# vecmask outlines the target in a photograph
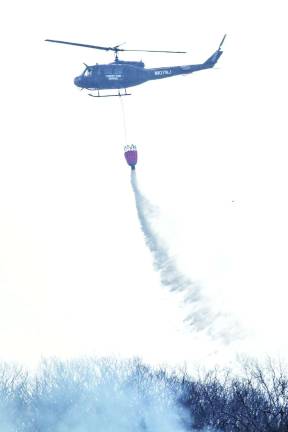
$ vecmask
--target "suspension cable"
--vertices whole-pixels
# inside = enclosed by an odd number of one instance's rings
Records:
[[[122,113],[123,125],[124,137],[125,145],[126,147],[128,143],[127,140],[127,133],[126,116],[125,109],[123,100],[121,96],[119,97],[120,101],[121,109]]]

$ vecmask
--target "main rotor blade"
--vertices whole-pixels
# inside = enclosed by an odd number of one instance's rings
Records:
[[[111,47],[105,47],[92,45],[86,44],[77,43],[64,41],[56,40],[46,39],[45,41],[51,42],[64,44],[76,46],[91,48],[95,49],[104,50],[108,51],[109,50],[115,51],[115,48]]]
[[[165,53],[176,53],[183,54],[187,52],[177,51],[173,51],[153,50],[141,50],[127,49],[119,48],[120,45],[113,47],[105,47],[87,44],[84,44],[71,42],[56,40],[46,39],[45,41],[70,45],[83,47],[96,49],[108,51],[121,52],[127,51],[134,52],[144,52]]]
[[[160,53],[175,53],[184,54],[188,52],[179,51],[175,51],[159,50],[143,50],[127,49],[119,49],[116,51],[121,51],[138,52],[143,52]]]

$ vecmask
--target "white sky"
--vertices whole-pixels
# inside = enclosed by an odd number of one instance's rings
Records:
[[[287,31],[285,1],[181,0],[177,2],[124,0],[108,2],[52,0],[39,2],[29,0],[25,2],[7,1],[1,17],[1,56],[0,227],[0,336],[1,358],[34,363],[43,355],[70,356],[92,354],[141,355],[146,361],[171,363],[227,361],[239,353],[288,357],[287,270],[287,121]],[[45,38],[112,46],[126,41],[127,48],[189,50],[185,56],[127,53],[122,59],[143,59],[148,67],[203,62],[215,51],[224,33],[228,34],[217,69],[150,83],[132,89],[133,96],[125,99],[129,142],[136,144],[139,151],[138,178],[143,192],[159,209],[158,229],[185,274],[200,284],[215,310],[222,310],[240,323],[247,337],[227,347],[200,334],[193,334],[181,324],[184,313],[175,297],[162,288],[141,234],[129,181],[129,170],[123,157],[124,138],[119,100],[112,98],[98,100],[90,98],[73,85],[73,78],[83,70],[83,63],[110,62],[113,56],[99,51],[44,43]]]

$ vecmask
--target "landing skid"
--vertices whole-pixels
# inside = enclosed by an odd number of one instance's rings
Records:
[[[118,91],[118,94],[112,94],[100,95],[100,94],[99,90],[97,95],[94,95],[90,93],[88,94],[89,96],[97,98],[102,97],[117,97],[128,96],[132,94],[127,93],[126,89],[125,88],[125,93],[120,93],[120,91]]]

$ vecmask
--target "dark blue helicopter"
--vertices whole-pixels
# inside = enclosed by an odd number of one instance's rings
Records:
[[[155,68],[146,69],[143,61],[124,61],[119,59],[118,53],[126,51],[164,53],[186,53],[181,51],[166,51],[144,50],[122,49],[119,45],[112,47],[105,47],[78,43],[47,39],[45,41],[90,48],[114,52],[115,58],[114,62],[107,64],[98,64],[91,66],[85,65],[85,69],[82,74],[74,79],[74,84],[78,87],[92,91],[97,91],[97,95],[88,94],[91,96],[96,97],[121,96],[126,96],[130,95],[126,89],[143,83],[150,80],[154,80],[166,78],[177,75],[189,74],[204,69],[213,68],[223,52],[221,48],[227,34],[225,34],[217,50],[205,62],[201,64],[178,66]],[[100,95],[99,90],[107,90],[109,89],[118,90],[118,94],[112,94]],[[119,89],[123,89],[126,91],[121,93]]]

